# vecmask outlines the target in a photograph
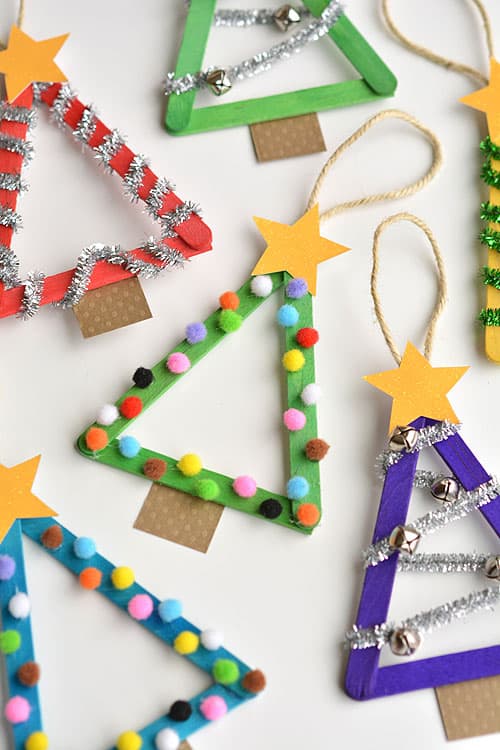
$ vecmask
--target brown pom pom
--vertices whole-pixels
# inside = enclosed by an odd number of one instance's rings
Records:
[[[307,457],[310,461],[320,461],[325,457],[329,450],[330,446],[323,439],[316,438],[308,441],[305,447],[305,453]]]
[[[34,662],[26,662],[18,669],[17,673],[17,677],[20,683],[26,687],[30,688],[35,686],[38,684],[40,677],[40,667]]]
[[[58,525],[53,525],[46,529],[43,533],[41,537],[41,541],[44,547],[48,549],[54,550],[58,549],[62,546],[63,540],[63,533],[61,529]]]
[[[160,459],[152,458],[146,461],[143,467],[143,472],[145,476],[155,481],[160,479],[164,475],[167,470],[167,466],[166,462]]]
[[[255,694],[261,692],[266,686],[266,679],[264,673],[260,670],[256,669],[249,672],[243,677],[242,684],[243,688],[249,692]]]

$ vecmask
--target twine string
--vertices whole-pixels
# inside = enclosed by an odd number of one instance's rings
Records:
[[[16,25],[20,28],[22,28],[24,22],[25,12],[25,0],[20,0],[19,4],[19,8]],[[2,40],[0,40],[0,49],[5,49],[8,45]]]

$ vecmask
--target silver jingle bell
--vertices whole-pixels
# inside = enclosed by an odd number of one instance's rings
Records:
[[[406,451],[410,451],[415,448],[418,438],[418,431],[409,426],[397,426],[393,431],[389,439],[389,446],[391,450],[399,452]]]
[[[445,503],[453,503],[458,499],[460,486],[454,477],[446,477],[441,477],[433,483],[430,489],[432,496],[436,499]]]
[[[421,637],[418,631],[412,628],[406,627],[402,627],[396,629],[391,633],[389,643],[392,653],[398,656],[412,656],[417,650],[421,643]]]
[[[389,544],[392,549],[407,555],[413,555],[417,548],[421,539],[421,535],[417,530],[410,526],[398,525],[392,531],[389,538]]]
[[[487,577],[491,579],[500,580],[500,555],[495,555],[489,557],[486,561],[484,567],[484,572]]]
[[[301,15],[298,9],[289,4],[284,4],[273,13],[273,20],[276,25],[282,32],[286,32],[291,26],[300,22],[301,20]]]
[[[232,83],[227,73],[224,69],[215,69],[206,74],[206,82],[212,91],[216,96],[220,96],[230,91],[232,87]]]

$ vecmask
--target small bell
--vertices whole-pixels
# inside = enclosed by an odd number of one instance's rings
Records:
[[[393,530],[389,538],[390,547],[394,550],[409,555],[413,555],[418,547],[421,537],[420,533],[412,527],[408,526],[398,525]]]
[[[397,426],[392,433],[389,440],[389,446],[391,450],[400,452],[405,451],[411,451],[416,445],[418,437],[418,431],[409,426]]]
[[[206,81],[211,90],[216,96],[220,96],[228,92],[232,87],[232,83],[227,73],[224,69],[216,69],[209,72],[206,76]]]
[[[417,650],[421,643],[421,638],[419,632],[412,628],[406,627],[402,627],[396,629],[391,633],[389,643],[392,652],[398,656],[412,656]]]
[[[459,485],[454,477],[441,477],[433,483],[430,489],[433,497],[445,503],[453,503],[458,499],[459,491]]]
[[[273,18],[276,25],[282,32],[286,32],[291,26],[300,22],[301,20],[301,15],[298,9],[289,4],[284,4],[274,12]]]
[[[484,567],[484,572],[487,577],[491,579],[500,580],[500,555],[495,555],[489,557],[486,561]]]

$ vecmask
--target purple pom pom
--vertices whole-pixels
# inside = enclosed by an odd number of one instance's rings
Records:
[[[193,345],[202,341],[206,338],[207,334],[206,328],[204,324],[200,322],[189,324],[186,328],[186,338],[189,344]]]
[[[16,565],[15,561],[11,556],[7,555],[0,555],[0,581],[7,581],[11,579],[14,575],[16,570]]]
[[[293,278],[288,284],[286,288],[286,294],[288,298],[297,299],[302,298],[308,291],[308,287],[307,283],[304,279],[300,278]]]

